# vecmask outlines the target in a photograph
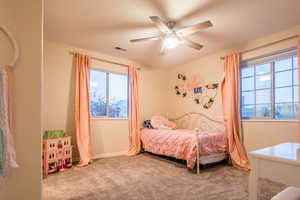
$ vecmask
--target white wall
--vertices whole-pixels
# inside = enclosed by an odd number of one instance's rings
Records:
[[[202,57],[197,60],[191,62],[180,66],[175,66],[165,70],[161,70],[149,67],[142,66],[138,63],[128,60],[114,57],[87,50],[81,49],[58,43],[47,41],[45,45],[45,68],[44,72],[45,84],[45,119],[44,117],[45,130],[50,129],[65,129],[75,140],[74,119],[74,99],[75,93],[74,66],[72,66],[72,57],[68,52],[74,50],[89,54],[96,57],[103,58],[127,64],[138,66],[142,68],[140,72],[140,87],[141,103],[143,119],[149,118],[153,115],[160,114],[175,117],[183,113],[191,111],[196,111],[203,112],[212,117],[217,118],[222,118],[222,113],[220,89],[218,89],[218,93],[216,101],[212,108],[207,110],[202,108],[194,103],[191,99],[176,96],[174,92],[174,87],[176,83],[178,72],[183,73],[189,76],[199,74],[202,78],[203,84],[218,82],[220,83],[223,77],[223,62],[219,57],[238,51],[255,47],[293,35],[300,33],[300,25],[281,32],[270,35],[248,43],[242,46],[217,52],[213,54]],[[297,128],[297,122],[259,121],[243,121],[243,129],[245,145],[248,151],[283,142],[292,141],[298,141]],[[121,152],[126,152],[128,148],[128,124],[127,120],[101,120],[92,120],[93,144],[93,151],[95,155],[104,155]],[[294,39],[269,47],[248,53],[243,55],[242,59],[253,57],[274,51],[291,47],[296,45],[296,39]]]
[[[72,59],[74,58],[68,53],[71,51],[78,51],[93,56],[135,66],[141,67],[139,74],[140,92],[142,115],[143,119],[148,118],[155,114],[162,114],[166,113],[166,106],[167,100],[165,92],[167,88],[165,71],[143,66],[132,61],[114,57],[87,50],[81,49],[58,43],[47,41],[45,43],[45,61],[44,80],[45,102],[44,107],[45,111],[44,126],[44,130],[62,129],[67,131],[73,137],[73,144],[75,144],[74,104],[75,96],[75,73]],[[93,155],[100,156],[122,152],[128,151],[128,121],[123,119],[92,119],[91,125],[92,127]]]
[[[13,74],[13,116],[14,132],[17,155],[17,160],[20,167],[12,170],[5,183],[0,186],[0,200],[18,200],[22,199],[35,200],[41,200],[41,126],[42,110],[41,106],[42,102],[41,97],[42,47],[42,1],[38,0],[18,1],[20,0],[0,0],[0,24],[6,25],[15,36],[20,46],[21,52],[21,57],[14,69]],[[12,55],[12,49],[3,34],[0,34],[0,63],[5,64],[9,61]]]
[[[300,33],[300,26],[296,26],[284,31],[270,35],[248,43],[242,46],[231,49],[224,50],[213,54],[205,56],[189,63],[176,67],[170,70],[168,80],[169,78],[169,88],[168,92],[169,98],[169,105],[168,109],[172,117],[180,115],[183,113],[191,111],[197,111],[205,113],[210,116],[216,118],[222,117],[221,97],[220,90],[215,103],[211,109],[207,110],[194,103],[192,99],[185,98],[175,95],[174,88],[177,78],[177,73],[184,73],[189,77],[195,74],[199,74],[203,81],[203,83],[211,83],[216,81],[220,83],[223,78],[223,61],[219,58],[225,55],[266,44],[270,42],[279,40],[286,37]],[[243,121],[243,130],[245,147],[249,151],[284,142],[298,142],[297,122],[260,121]],[[244,54],[243,54],[242,59],[254,57],[275,51],[295,46],[297,45],[297,39],[293,39],[272,46]]]

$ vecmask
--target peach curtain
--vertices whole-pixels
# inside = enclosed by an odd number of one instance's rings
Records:
[[[135,155],[139,153],[141,149],[140,127],[140,106],[138,90],[138,80],[137,71],[136,67],[130,66],[128,67],[129,83],[130,92],[129,97],[129,128],[130,136],[129,141],[130,139],[130,145],[128,154],[131,155]]]
[[[224,72],[225,76],[222,85],[221,89],[222,95],[223,113],[226,126],[226,131],[228,142],[228,148],[232,163],[236,167],[244,170],[248,170],[250,169],[249,165],[249,161],[245,150],[240,138],[241,129],[240,114],[239,110],[240,108],[240,104],[239,97],[240,91],[239,87],[240,83],[239,76],[239,71],[240,55],[241,54],[238,53],[225,57],[224,64]]]
[[[80,156],[80,161],[79,166],[84,166],[88,164],[92,161],[92,152],[91,148],[92,148],[91,138],[90,115],[90,102],[89,91],[90,85],[89,87],[90,81],[90,57],[86,55],[82,55],[77,53],[75,54],[76,76],[76,87],[75,114],[76,132],[76,136],[77,144]]]
[[[298,58],[298,69],[300,69],[300,34],[298,37],[298,54],[297,52]],[[298,129],[299,141],[300,143],[300,118],[299,109],[298,111]],[[298,77],[300,77],[300,70],[298,70]],[[300,95],[300,87],[297,89],[299,90],[298,95]],[[300,79],[298,80],[299,82],[300,84]]]

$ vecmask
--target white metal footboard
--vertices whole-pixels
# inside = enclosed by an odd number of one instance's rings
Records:
[[[195,131],[196,141],[197,152],[197,156],[196,160],[197,158],[196,162],[197,160],[196,166],[197,164],[196,168],[197,166],[197,174],[201,173],[200,172],[200,146],[199,137],[198,137],[200,133],[198,128],[195,129],[196,133]]]
[[[200,153],[201,143],[199,140],[199,136],[201,133],[199,132],[208,131],[212,132],[217,131],[224,132],[225,130],[225,124],[223,120],[222,119],[218,120],[212,118],[202,113],[194,112],[190,112],[184,114],[179,117],[174,119],[169,119],[176,123],[178,127],[182,128],[195,130],[195,140],[197,148],[197,155],[196,159],[197,159],[196,163],[197,173],[198,175],[200,172]]]

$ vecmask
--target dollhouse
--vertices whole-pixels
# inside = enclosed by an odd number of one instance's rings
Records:
[[[44,138],[43,145],[43,172],[44,176],[46,176],[51,173],[56,172],[72,167],[72,152],[71,137],[69,136],[62,136],[64,137],[60,137],[47,139]]]

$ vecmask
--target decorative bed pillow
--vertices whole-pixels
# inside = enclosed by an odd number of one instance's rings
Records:
[[[172,130],[172,128],[162,125],[161,125],[157,127],[159,128],[158,129],[168,130]]]
[[[164,117],[162,116],[153,116],[151,119],[151,124],[153,127],[154,128],[159,128],[161,126],[165,126],[171,128],[169,129],[174,129],[176,128],[176,124],[175,123],[170,121]]]
[[[151,124],[151,120],[145,120],[143,124],[144,127],[151,129],[153,129],[153,126]]]
[[[164,126],[166,126],[170,128],[171,129],[176,129],[176,124],[173,122],[168,120],[166,121],[165,122]]]

